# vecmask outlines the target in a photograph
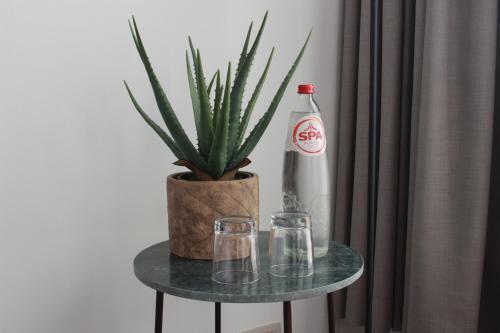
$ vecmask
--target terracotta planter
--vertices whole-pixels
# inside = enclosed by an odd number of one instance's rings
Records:
[[[189,180],[193,173],[187,172],[170,175],[167,179],[168,211],[169,234],[171,251],[178,256],[193,259],[212,259],[213,252],[214,222],[216,218],[223,216],[251,216],[256,219],[258,228],[259,198],[259,190],[258,177],[255,173],[242,172],[238,173],[235,180],[223,181],[195,181]]]

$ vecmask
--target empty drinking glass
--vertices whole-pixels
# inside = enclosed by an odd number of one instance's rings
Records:
[[[278,212],[271,215],[270,250],[270,274],[279,277],[290,277],[295,278],[311,276],[313,273],[313,250],[311,234],[311,219],[309,214],[304,212]]]
[[[215,221],[214,253],[213,258],[212,279],[217,282],[227,284],[246,284],[254,282],[258,280],[260,267],[258,247],[258,233],[256,230],[256,222],[254,218],[248,217],[230,216],[232,217],[221,217]]]

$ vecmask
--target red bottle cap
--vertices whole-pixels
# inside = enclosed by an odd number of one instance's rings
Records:
[[[313,94],[315,90],[315,86],[312,84],[302,84],[298,86],[298,91],[296,91],[300,94]]]

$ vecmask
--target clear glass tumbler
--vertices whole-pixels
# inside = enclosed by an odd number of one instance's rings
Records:
[[[231,217],[221,217],[215,221],[214,254],[213,258],[212,279],[218,283],[229,284],[246,284],[255,282],[259,279],[260,266],[258,244],[258,233],[256,229],[256,222],[254,218],[249,217],[229,216]]]
[[[313,265],[313,260],[314,256],[313,251],[311,231],[311,218],[309,214],[304,212],[278,212],[271,215],[270,248],[270,274],[279,277],[288,277],[295,278],[311,276],[314,272]]]

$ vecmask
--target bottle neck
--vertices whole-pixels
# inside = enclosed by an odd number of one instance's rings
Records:
[[[297,104],[294,109],[295,113],[296,112],[319,113],[319,109],[315,101],[314,102],[313,94],[299,94],[299,99]]]

